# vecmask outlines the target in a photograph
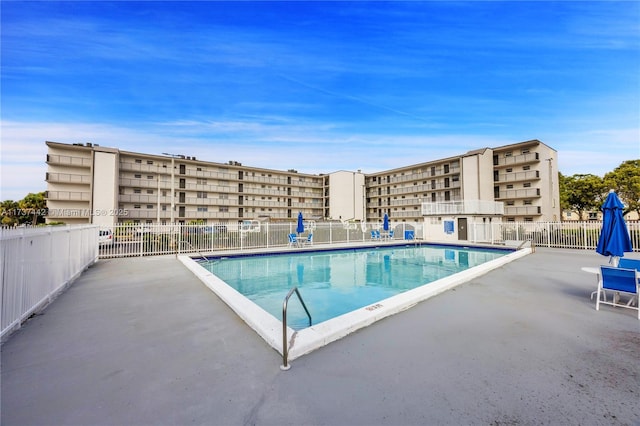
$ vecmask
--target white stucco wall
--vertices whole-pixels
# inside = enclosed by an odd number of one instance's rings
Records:
[[[355,220],[364,220],[364,195],[365,175],[359,172],[340,171],[329,174],[329,213],[330,219]]]
[[[472,200],[494,200],[493,181],[493,151],[490,149],[483,150],[485,151],[462,157],[462,174],[461,178],[462,184],[462,193],[463,199]]]
[[[117,201],[118,181],[118,157],[116,152],[103,152],[95,151],[94,155],[93,184],[92,223],[105,226],[112,225],[116,222],[118,205]]]

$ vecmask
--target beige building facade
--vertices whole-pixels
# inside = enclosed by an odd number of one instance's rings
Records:
[[[190,156],[169,154],[157,155],[132,152],[90,144],[70,144],[47,142],[47,192],[48,220],[69,223],[93,223],[104,225],[130,221],[138,223],[188,223],[194,221],[220,223],[250,220],[290,221],[296,219],[299,211],[308,219],[321,220],[380,221],[386,212],[393,221],[422,221],[438,213],[428,206],[473,200],[504,203],[503,221],[539,221],[560,219],[557,159],[557,152],[536,139],[502,147],[474,150],[461,155],[371,174],[359,172],[341,171],[318,175],[250,167],[235,161],[220,163],[206,161]]]

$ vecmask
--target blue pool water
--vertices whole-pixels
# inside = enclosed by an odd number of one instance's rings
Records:
[[[506,250],[423,245],[401,246],[248,256],[211,259],[201,265],[276,318],[281,321],[283,299],[292,287],[297,286],[316,324],[369,305],[411,289],[418,287],[508,254]],[[290,300],[288,308],[288,325],[295,329],[308,327],[308,317],[294,295]]]

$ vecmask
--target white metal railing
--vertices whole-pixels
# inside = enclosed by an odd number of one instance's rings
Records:
[[[585,221],[581,222],[514,222],[492,223],[469,223],[468,237],[471,242],[503,243],[510,240],[520,241],[531,240],[537,247],[564,248],[592,250],[596,249],[602,226],[602,221]],[[632,241],[632,246],[635,252],[640,252],[640,222],[627,222],[627,228]]]
[[[296,232],[296,221],[273,223],[248,220],[243,223],[231,221],[194,225],[185,224],[165,225],[125,223],[101,229],[112,233],[112,239],[106,239],[100,245],[100,258],[140,256],[197,252],[210,252],[264,248],[286,248],[289,242],[288,235]],[[498,223],[489,221],[481,223],[468,223],[467,241],[479,243],[502,244],[511,240],[531,240],[540,247],[587,249],[595,250],[602,225],[601,221],[579,222],[508,222]],[[306,221],[305,237],[313,232],[313,245],[320,245],[338,243],[359,243],[371,241],[371,229],[382,229],[381,221],[366,223],[348,222],[349,227],[339,222],[321,222]],[[423,239],[425,224],[420,222],[392,222],[391,227],[394,231],[394,239],[400,241],[404,239],[405,231],[413,231],[416,238]],[[635,252],[640,250],[640,222],[627,222]]]
[[[0,274],[2,278],[2,287],[0,293],[0,314],[1,332],[0,336],[3,340],[27,318],[44,307],[72,282],[84,270],[98,259],[98,225],[80,225],[72,226],[66,225],[28,228],[0,229]]]
[[[293,220],[285,223],[271,223],[248,220],[241,223],[234,221],[193,225],[187,224],[162,225],[152,224],[121,223],[100,228],[113,237],[104,239],[100,244],[100,258],[106,258],[187,253],[192,252],[209,252],[229,250],[242,250],[246,249],[287,247],[289,243],[288,235],[296,232],[297,222]],[[306,219],[304,237],[313,232],[313,245],[319,245],[337,243],[365,242],[371,240],[371,229],[382,228],[382,221],[348,227],[339,222],[317,222]],[[394,229],[395,239],[402,240],[405,230],[412,230],[417,235],[417,224],[407,222],[393,223],[389,225]]]
[[[477,214],[500,215],[504,214],[504,203],[500,202],[477,200],[463,200],[461,201],[439,202],[432,203],[428,202],[422,203],[422,215],[472,214]]]

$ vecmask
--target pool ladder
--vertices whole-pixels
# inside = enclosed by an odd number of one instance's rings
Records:
[[[206,261],[210,260],[205,256],[204,256],[200,250],[199,250],[192,244],[188,241],[181,240],[180,243],[188,245],[191,249],[195,250],[197,254],[199,254],[201,258],[205,261]]]
[[[283,304],[283,318],[282,322],[283,326],[283,342],[282,347],[283,365],[279,368],[284,371],[289,370],[291,366],[288,363],[288,353],[287,330],[287,307],[289,298],[293,295],[294,291],[295,292],[303,307],[309,319],[309,326],[313,325],[312,324],[312,319],[310,314],[301,296],[297,286],[294,286],[288,293],[284,299]]]

